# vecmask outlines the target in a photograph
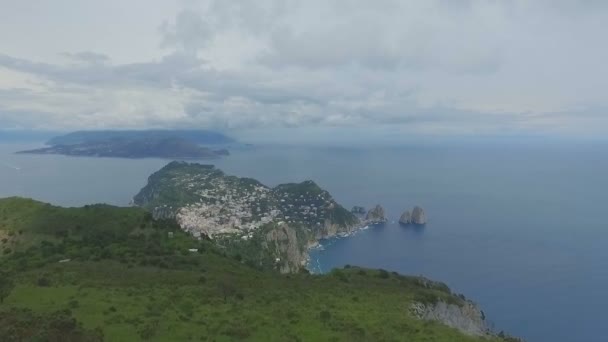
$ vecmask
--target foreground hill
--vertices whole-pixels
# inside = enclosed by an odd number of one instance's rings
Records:
[[[267,341],[502,341],[502,338],[482,334],[470,328],[479,314],[469,302],[451,293],[447,286],[418,277],[408,277],[385,271],[350,267],[324,275],[295,274],[284,275],[262,268],[249,267],[238,257],[228,257],[222,249],[206,240],[198,240],[181,230],[173,220],[156,221],[142,209],[96,205],[79,208],[61,208],[27,199],[11,198],[0,200],[0,335],[3,341],[57,340],[68,341],[177,341],[202,340],[223,341],[242,340]],[[450,319],[426,315],[440,310],[451,313]],[[447,326],[439,321],[451,324],[459,329]]]

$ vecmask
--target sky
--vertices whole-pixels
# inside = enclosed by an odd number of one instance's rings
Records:
[[[608,43],[608,0],[514,0],[510,1],[438,0],[413,1],[373,0],[251,0],[134,0],[126,1],[52,0],[0,0],[0,129],[69,130],[92,129],[208,128],[231,132],[283,132],[285,136],[301,134],[306,128],[329,135],[333,132],[388,132],[392,135],[537,135],[604,136],[608,133]]]

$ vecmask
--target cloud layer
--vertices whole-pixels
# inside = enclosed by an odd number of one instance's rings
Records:
[[[435,134],[554,133],[581,134],[605,134],[608,129],[607,104],[608,70],[603,65],[608,58],[608,46],[603,43],[608,26],[608,8],[603,1],[409,1],[244,1],[191,1],[175,3],[171,10],[146,17],[146,8],[155,8],[155,2],[134,2],[123,9],[121,16],[130,15],[132,22],[126,20],[106,31],[86,22],[78,23],[79,31],[55,37],[59,42],[54,52],[44,41],[28,40],[26,25],[36,25],[32,18],[0,23],[0,31],[11,31],[11,37],[0,36],[7,43],[7,49],[0,48],[0,127],[14,128],[61,129],[105,128],[200,127],[233,130],[260,127],[399,127],[402,131]],[[47,30],[61,31],[69,0],[54,1]],[[5,15],[23,15],[21,5],[3,5]],[[99,41],[104,41],[105,50],[90,49]],[[113,47],[111,34],[122,32]],[[124,50],[127,39],[133,40],[133,48]]]

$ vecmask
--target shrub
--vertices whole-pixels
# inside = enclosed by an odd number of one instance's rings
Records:
[[[40,287],[50,287],[51,285],[51,281],[47,278],[44,276],[43,276],[39,278],[38,277],[37,284]]]

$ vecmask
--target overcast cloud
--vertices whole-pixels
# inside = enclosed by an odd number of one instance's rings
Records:
[[[608,2],[572,0],[502,1],[445,0],[427,1],[358,0],[178,1],[102,1],[62,0],[41,2],[0,0],[0,128],[28,128],[58,130],[104,128],[193,127],[232,130],[281,127],[353,128],[390,127],[398,132],[428,134],[537,134],[602,135],[608,133],[608,69],[605,65],[608,58]]]

